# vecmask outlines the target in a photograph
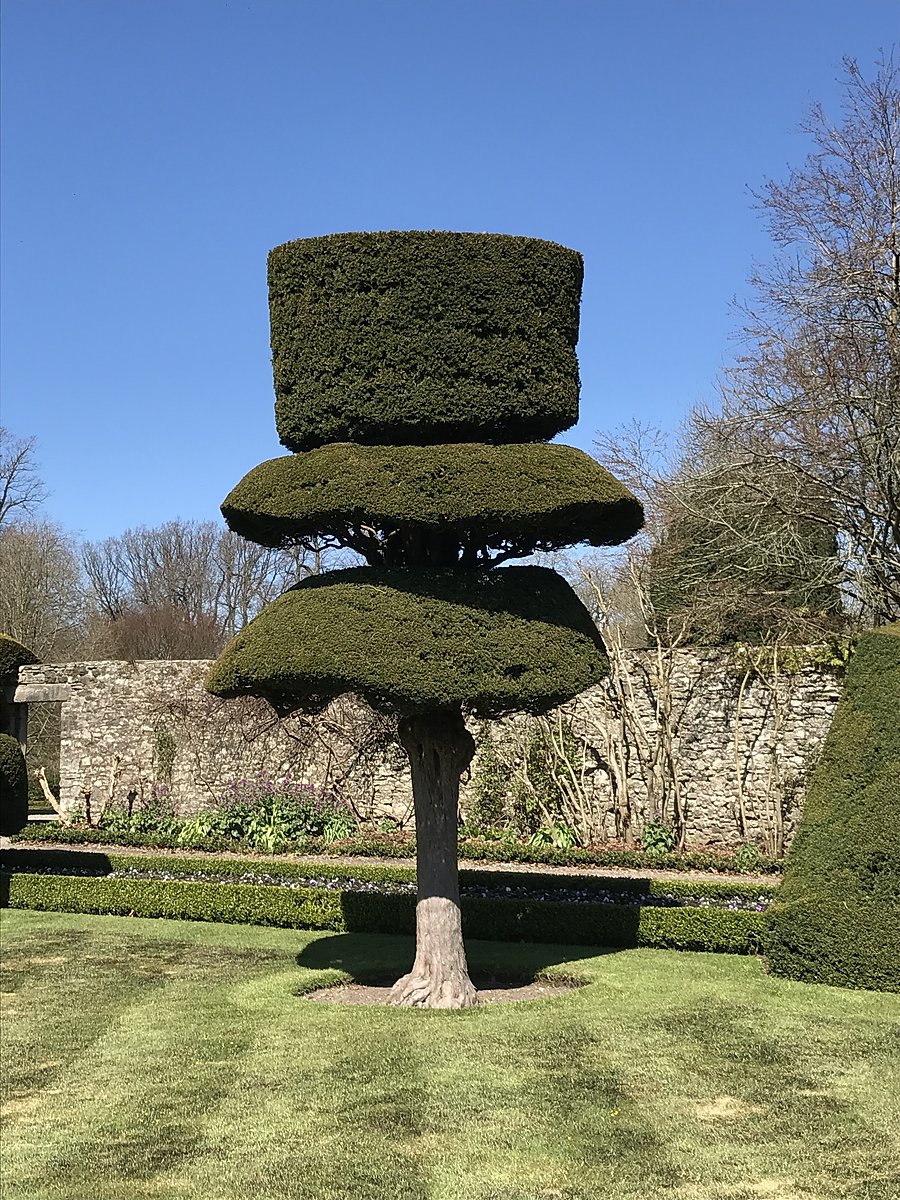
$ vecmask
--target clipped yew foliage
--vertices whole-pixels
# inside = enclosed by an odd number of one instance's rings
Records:
[[[481,572],[423,572],[356,568],[308,578],[265,609],[224,650],[207,679],[207,689],[220,696],[263,695],[281,712],[302,709],[312,712],[343,692],[354,691],[380,711],[402,715],[462,705],[467,711],[490,717],[517,710],[539,712],[565,701],[599,680],[609,668],[601,640],[590,616],[568,584],[556,572],[540,567],[517,567]]]
[[[28,784],[26,764],[21,748],[17,739],[8,734],[0,733],[0,836],[10,836],[26,826],[28,813]]]
[[[282,443],[292,450],[304,450],[337,440],[374,444],[417,444],[470,441],[504,442],[549,439],[577,421],[579,382],[576,354],[583,264],[579,253],[546,241],[508,235],[416,231],[338,234],[289,242],[270,251],[268,275],[277,428]]]
[[[38,662],[38,658],[21,643],[15,639],[5,634],[0,634],[0,680],[7,681],[14,677],[20,667]]]
[[[507,540],[555,548],[583,541],[595,545],[617,544],[636,533],[643,521],[641,506],[626,488],[584,452],[569,446],[535,443],[498,445],[471,443],[430,446],[369,446],[347,443],[333,443],[313,450],[268,461],[251,470],[226,498],[221,510],[231,530],[264,546],[282,546],[308,534],[340,535],[342,529],[365,525],[386,528],[404,526],[442,529],[457,535],[461,543],[473,539],[493,546]]]
[[[792,978],[840,986],[900,991],[900,704],[900,623],[864,634],[849,665],[844,690],[807,793],[803,817],[785,865],[784,880],[777,899],[767,914],[767,952],[772,971]]]

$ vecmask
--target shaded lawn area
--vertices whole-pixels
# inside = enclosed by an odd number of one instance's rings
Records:
[[[591,985],[548,999],[448,1013],[309,1004],[296,993],[349,976],[371,981],[407,970],[413,947],[406,939],[113,917],[10,911],[3,914],[3,1194],[6,1200],[128,1200],[145,1195],[184,1200],[538,1200],[758,1199],[893,1200],[900,1194],[900,997],[806,985],[768,978],[755,959],[643,949],[596,955],[582,949],[472,942],[472,970],[578,975]]]

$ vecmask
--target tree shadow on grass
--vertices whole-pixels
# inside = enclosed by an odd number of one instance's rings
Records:
[[[477,939],[466,939],[466,952],[470,971],[474,976],[494,981],[529,982],[547,973],[563,981],[590,982],[595,972],[575,965],[580,961],[618,952],[618,948],[482,941]],[[377,934],[345,933],[317,938],[302,949],[296,959],[299,966],[315,971],[330,970],[343,972],[357,982],[367,984],[391,984],[411,966],[415,952],[414,937]]]
[[[62,849],[30,849],[17,847],[0,851],[0,872],[7,874],[42,872],[96,876],[106,875],[113,869],[108,855],[102,852]]]

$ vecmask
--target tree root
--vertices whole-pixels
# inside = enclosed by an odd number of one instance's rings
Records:
[[[399,979],[392,988],[388,1001],[389,1005],[438,1009],[460,1009],[478,1005],[478,994],[467,975],[460,977],[442,977],[414,970]]]

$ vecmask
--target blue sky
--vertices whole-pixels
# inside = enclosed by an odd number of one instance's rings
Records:
[[[673,427],[694,401],[713,398],[716,374],[734,352],[732,299],[741,295],[752,260],[769,256],[769,242],[748,190],[800,163],[809,149],[798,124],[814,99],[838,115],[842,56],[854,56],[866,74],[900,33],[900,6],[893,0],[222,0],[3,0],[2,422],[20,436],[36,435],[40,468],[51,491],[46,515],[86,537],[97,538],[176,517],[210,519],[233,484],[257,462],[281,452],[274,430],[265,281],[266,251],[287,239],[347,230],[425,228],[505,232],[546,238],[580,249],[587,262],[581,334],[582,419],[563,439],[589,449],[595,432],[634,419]]]

